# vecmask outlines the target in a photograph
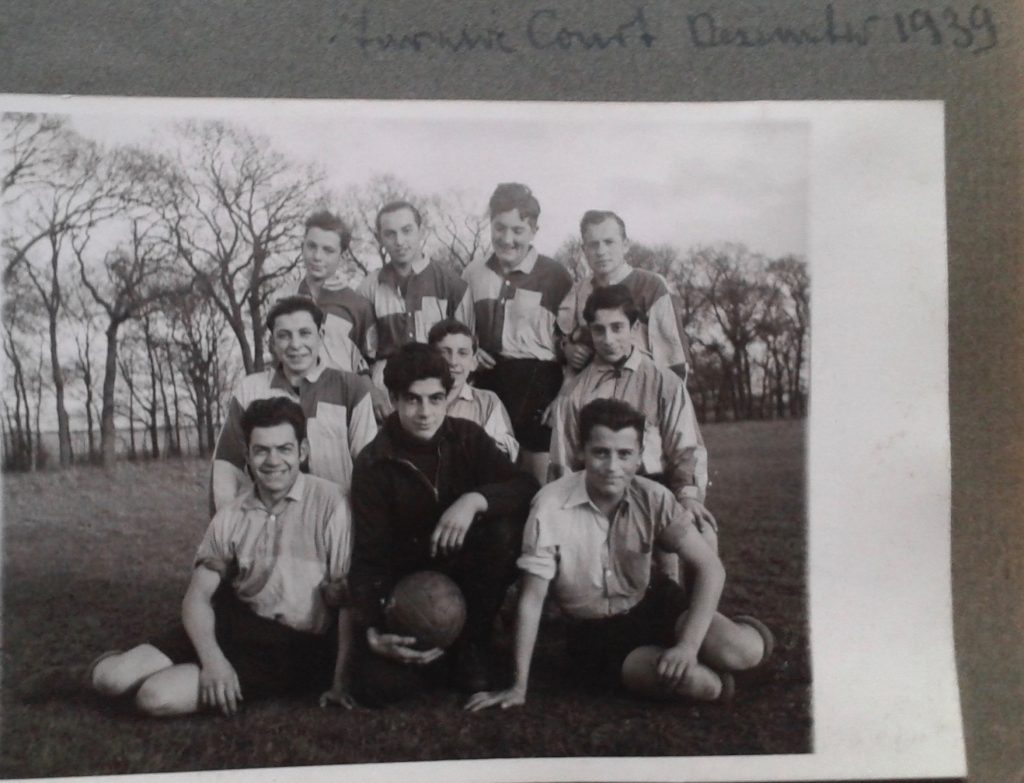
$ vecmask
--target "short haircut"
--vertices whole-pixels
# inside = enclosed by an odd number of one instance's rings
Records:
[[[272,333],[276,319],[281,316],[303,311],[310,313],[317,328],[321,327],[324,321],[324,312],[309,298],[295,295],[282,298],[273,305],[266,318],[265,323],[267,330]]]
[[[349,248],[352,236],[351,228],[338,216],[327,210],[320,210],[309,216],[305,222],[305,233],[314,228],[325,231],[338,233],[340,241],[340,251],[344,252]]]
[[[584,406],[579,414],[580,436],[582,445],[586,446],[593,429],[598,426],[604,426],[615,432],[628,428],[632,428],[636,430],[640,443],[642,444],[646,421],[645,415],[622,400],[607,398],[601,398],[592,401]]]
[[[583,214],[580,224],[580,233],[582,237],[587,226],[598,225],[608,220],[613,220],[618,224],[623,240],[627,237],[625,224],[621,217],[614,212],[606,210],[589,210]]]
[[[541,211],[539,203],[528,186],[520,183],[501,183],[496,188],[489,201],[489,214],[492,219],[499,214],[513,210],[517,211],[522,219],[528,221],[535,229]]]
[[[418,381],[435,378],[440,381],[446,393],[452,389],[454,382],[447,363],[443,356],[437,348],[423,343],[408,343],[400,348],[396,354],[388,358],[383,375],[384,384],[390,393],[396,397],[406,392],[412,384]]]
[[[478,349],[478,341],[474,332],[462,322],[452,318],[448,318],[436,323],[430,330],[428,334],[428,344],[432,346],[436,346],[446,337],[450,335],[464,335],[471,338],[474,351]]]
[[[375,230],[379,236],[381,229],[381,220],[384,215],[397,212],[406,209],[411,211],[418,227],[422,226],[422,216],[418,208],[413,204],[406,200],[395,200],[384,205],[378,211],[375,220]]]
[[[585,303],[583,313],[584,320],[588,324],[592,323],[596,317],[596,311],[603,310],[621,309],[627,318],[631,326],[636,323],[639,318],[639,310],[628,288],[620,283],[595,289],[588,297]]]
[[[268,428],[283,424],[290,424],[294,431],[297,442],[301,443],[306,437],[306,416],[298,403],[289,398],[277,396],[269,398],[255,400],[246,408],[241,417],[241,426],[246,446],[250,443],[252,433],[255,428]]]

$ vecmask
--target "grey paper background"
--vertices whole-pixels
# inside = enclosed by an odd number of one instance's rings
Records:
[[[928,30],[900,43],[891,16],[927,8],[941,20],[947,7],[969,21],[972,2],[834,2],[833,19],[857,22],[872,14],[884,17],[865,47],[843,42],[790,46],[696,48],[687,30],[687,16],[707,12],[723,23],[772,30],[778,23],[820,32],[828,5],[823,2],[727,2],[723,0],[634,3],[541,1],[508,7],[490,2],[381,2],[370,8],[370,32],[448,31],[502,29],[512,53],[479,49],[453,54],[428,43],[420,50],[363,51],[355,41],[361,3],[187,0],[182,2],[76,0],[0,1],[0,92],[113,95],[368,98],[666,101],[857,99],[940,99],[946,102],[949,248],[950,394],[953,454],[953,566],[955,633],[971,782],[1024,781],[1024,558],[1023,409],[1018,403],[1024,393],[1024,264],[1024,58],[1022,5],[1011,0],[984,2],[997,24],[997,46],[975,54],[984,41],[959,49],[967,37],[946,27],[937,46]],[[605,50],[532,46],[525,32],[532,15],[545,8],[557,14],[541,17],[536,44],[546,44],[561,25],[607,35],[634,17],[640,7],[653,41],[645,47],[637,23],[624,32],[625,47],[613,42]]]

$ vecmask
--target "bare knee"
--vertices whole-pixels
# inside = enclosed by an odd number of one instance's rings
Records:
[[[126,693],[135,687],[138,683],[138,674],[124,653],[119,653],[104,658],[96,663],[90,673],[90,682],[94,690],[105,696],[116,697]]]
[[[144,714],[153,717],[166,717],[181,714],[181,711],[177,704],[171,689],[163,685],[156,678],[150,678],[141,685],[135,697],[135,703],[138,710]]]
[[[759,635],[747,626],[737,626],[743,632],[730,634],[717,641],[713,655],[717,668],[733,671],[743,671],[754,667],[761,663],[764,653],[764,643]]]

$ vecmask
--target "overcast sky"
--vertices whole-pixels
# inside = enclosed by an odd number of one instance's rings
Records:
[[[496,182],[519,181],[530,185],[543,207],[536,246],[549,254],[577,230],[579,218],[589,208],[612,209],[624,217],[631,238],[649,244],[670,242],[682,248],[720,241],[740,241],[771,256],[806,253],[808,124],[768,118],[751,103],[738,112],[736,106],[692,105],[421,102],[180,101],[95,99],[85,104],[72,103],[74,124],[85,135],[109,142],[155,140],[171,121],[190,116],[217,116],[245,124],[251,130],[269,136],[275,147],[297,161],[318,163],[326,169],[330,186],[340,192],[377,174],[393,173],[419,193],[461,191],[467,204],[483,211]]]

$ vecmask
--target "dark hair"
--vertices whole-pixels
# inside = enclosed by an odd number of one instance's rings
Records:
[[[317,328],[321,327],[324,321],[324,313],[311,299],[302,296],[292,295],[281,299],[274,304],[267,315],[265,322],[266,328],[272,334],[274,327],[274,323],[278,317],[301,311],[309,312]]]
[[[540,213],[540,205],[528,186],[518,183],[501,183],[496,188],[489,201],[489,216],[493,219],[494,215],[517,209],[521,219],[528,221],[535,230]]]
[[[432,346],[436,346],[446,337],[450,335],[464,335],[471,338],[474,351],[478,348],[478,342],[477,337],[471,329],[462,322],[452,318],[448,318],[436,323],[430,330],[428,334],[428,344]]]
[[[310,229],[315,228],[325,231],[338,233],[340,241],[340,251],[344,252],[349,248],[352,236],[351,229],[340,217],[327,210],[320,210],[309,216],[305,222],[305,230],[306,234]]]
[[[391,394],[397,396],[407,391],[414,382],[433,378],[439,379],[446,393],[451,390],[454,382],[447,363],[443,356],[437,348],[423,343],[408,343],[400,348],[396,354],[388,358],[383,375],[384,384]]]
[[[580,234],[582,236],[586,228],[593,225],[598,225],[608,220],[614,220],[619,226],[622,238],[626,238],[626,229],[625,224],[621,217],[614,212],[606,210],[589,210],[583,214],[580,224]]]
[[[383,215],[400,211],[406,209],[411,211],[418,227],[422,225],[422,216],[418,208],[410,202],[406,200],[398,200],[387,203],[378,210],[375,220],[375,230],[379,236],[381,229],[381,219]]]
[[[585,446],[594,428],[598,426],[604,426],[615,432],[628,428],[632,428],[636,430],[639,440],[642,444],[646,421],[645,415],[622,400],[609,398],[600,398],[592,401],[583,407],[579,414],[580,435],[581,443]]]
[[[616,284],[595,289],[588,297],[585,303],[583,313],[584,320],[588,324],[594,322],[597,310],[606,310],[621,309],[627,318],[631,326],[636,323],[639,317],[639,311],[629,290],[625,285]]]
[[[266,428],[284,424],[290,424],[295,432],[296,439],[300,444],[306,437],[306,417],[300,405],[289,398],[277,396],[269,398],[255,400],[246,408],[241,417],[241,426],[246,446],[250,443],[252,433],[255,428]]]

